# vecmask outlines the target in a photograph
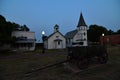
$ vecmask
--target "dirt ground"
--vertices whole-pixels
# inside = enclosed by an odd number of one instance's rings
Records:
[[[19,53],[15,54],[15,53],[7,55],[0,55],[0,80],[119,80],[120,78],[120,47],[116,46],[112,47],[109,47],[108,50],[109,56],[109,60],[107,64],[99,64],[88,68],[84,70],[75,69],[75,70],[79,70],[78,72],[73,71],[67,67],[70,67],[66,64],[61,64],[47,68],[48,69],[39,70],[35,70],[38,69],[41,67],[47,66],[47,65],[56,63],[62,61],[66,60],[66,55],[67,55],[66,51],[62,50],[63,51],[49,51],[44,54],[38,51],[32,52],[27,52]],[[35,71],[34,72],[28,73],[26,73],[31,71]]]

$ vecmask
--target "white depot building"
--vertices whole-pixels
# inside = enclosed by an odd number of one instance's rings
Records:
[[[16,37],[16,41],[14,45],[14,48],[18,50],[26,50],[30,51],[35,50],[35,40],[36,42],[35,38],[36,40],[35,36],[35,32],[25,31],[13,31],[12,34],[12,36]]]

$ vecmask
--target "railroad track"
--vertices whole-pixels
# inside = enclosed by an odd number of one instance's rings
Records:
[[[35,69],[34,69],[30,71],[25,73],[25,74],[29,74],[35,72],[46,69],[50,67],[51,67],[64,63],[69,61],[70,60],[66,60],[59,62],[45,66]]]

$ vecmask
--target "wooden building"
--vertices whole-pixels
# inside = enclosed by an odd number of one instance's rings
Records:
[[[111,35],[101,36],[100,39],[100,43],[103,45],[109,44],[110,45],[120,45],[120,34],[115,34],[117,35]]]
[[[16,41],[14,45],[14,48],[18,50],[22,50],[29,51],[35,50],[35,42],[36,42],[35,38],[36,40],[35,36],[35,32],[25,31],[13,31],[12,34],[12,36],[16,37]]]

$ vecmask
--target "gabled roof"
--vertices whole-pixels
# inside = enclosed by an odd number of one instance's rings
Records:
[[[61,33],[58,31],[57,31],[53,33],[46,38],[46,40],[47,40],[56,33],[58,32],[59,34],[65,38],[65,36]]]
[[[82,15],[82,12],[80,15],[79,21],[77,27],[83,26],[87,26]]]
[[[77,32],[77,30],[72,30],[74,31],[67,32],[65,36],[66,39],[70,38],[70,39],[74,37]]]

